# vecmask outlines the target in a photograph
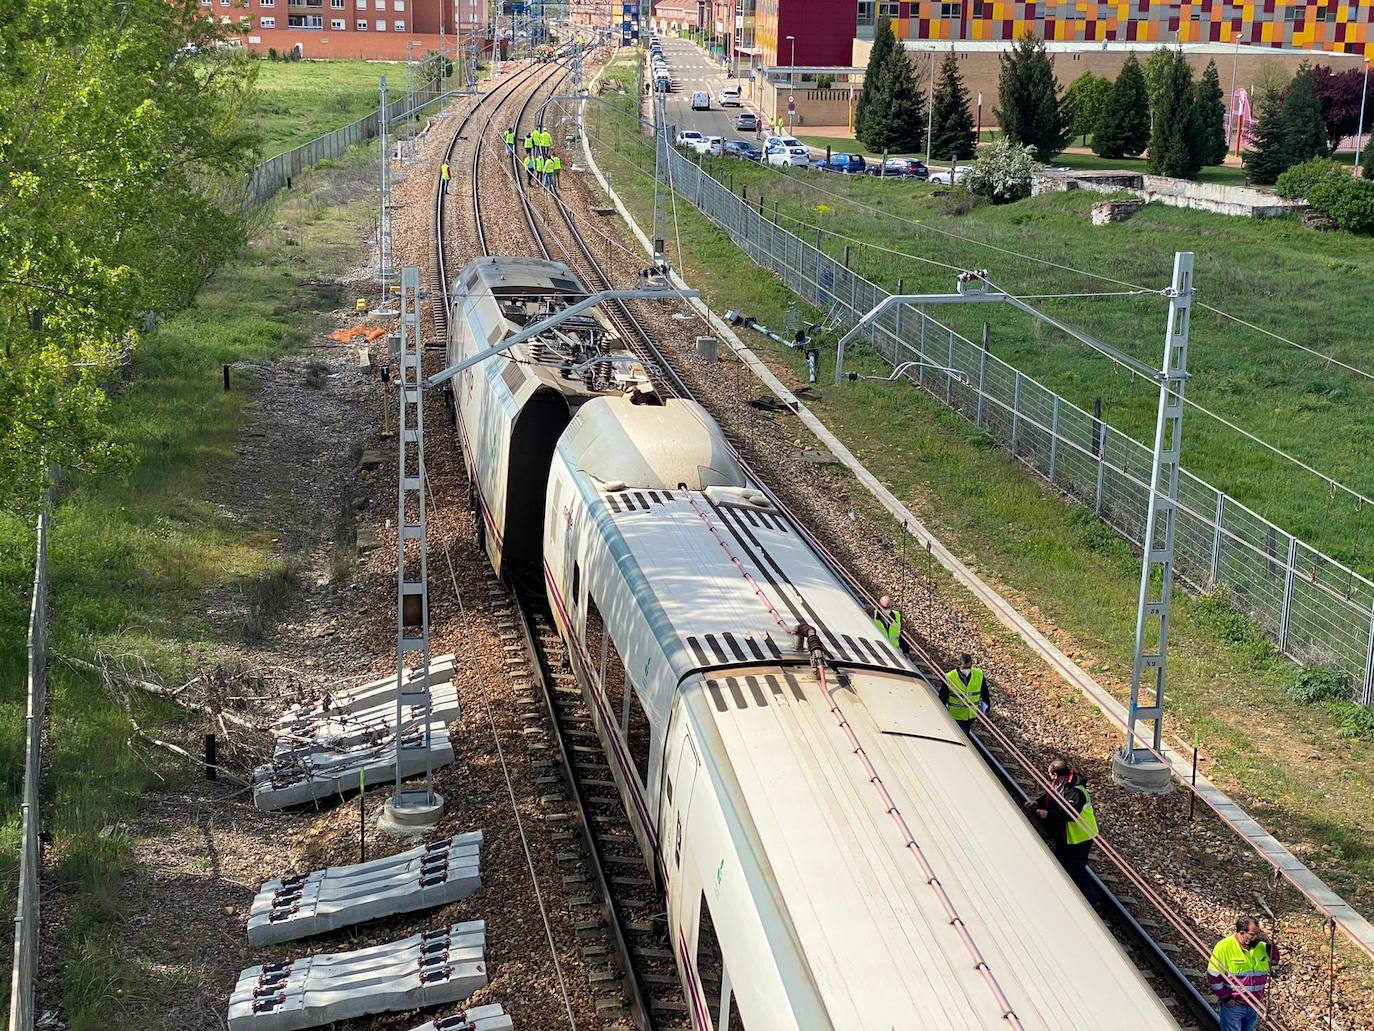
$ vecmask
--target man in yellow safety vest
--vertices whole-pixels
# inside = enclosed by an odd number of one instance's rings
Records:
[[[871,616],[878,629],[893,647],[905,653],[906,646],[902,639],[902,616],[900,611],[893,607],[890,596],[884,595],[879,598],[878,606],[870,611]]]
[[[550,160],[552,165],[550,172],[550,183],[551,187],[556,189],[558,185],[559,174],[561,170],[561,158],[555,155]]]
[[[1235,922],[1236,933],[1221,940],[1213,949],[1207,969],[1208,985],[1220,1001],[1220,1031],[1253,1031],[1262,1010],[1271,967],[1279,962],[1279,950],[1263,932],[1256,916],[1242,915]]]
[[[541,154],[537,154],[535,158],[535,182],[542,186],[544,184],[546,169],[546,158]]]
[[[533,150],[534,145],[532,132],[527,132],[523,139],[523,149],[527,154]]]
[[[535,166],[536,158],[531,154],[527,154],[524,159],[524,163],[527,174],[528,181],[533,184],[535,175]]]
[[[441,163],[440,175],[441,185],[441,192],[446,195],[448,189],[450,178],[450,167],[446,160]]]
[[[990,696],[983,670],[973,667],[971,656],[963,653],[960,658],[958,667],[947,672],[939,693],[940,700],[946,707],[949,713],[964,731],[968,732],[979,711],[989,712]]]
[[[503,140],[505,144],[507,155],[514,155],[515,132],[513,128],[508,128],[503,134]]]
[[[1093,902],[1096,896],[1087,866],[1093,840],[1099,833],[1092,801],[1083,776],[1073,771],[1066,759],[1058,758],[1051,762],[1047,770],[1051,784],[1050,790],[1026,807],[1050,840],[1056,857],[1088,901]]]

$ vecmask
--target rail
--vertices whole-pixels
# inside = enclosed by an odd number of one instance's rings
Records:
[[[39,792],[43,755],[43,738],[47,696],[47,661],[46,638],[48,611],[48,535],[57,477],[46,494],[37,521],[35,570],[27,636],[27,696],[25,722],[25,755],[22,790],[18,880],[16,894],[9,1013],[9,1031],[31,1031],[34,1023],[34,984],[36,979],[40,904],[39,886],[41,869]]]

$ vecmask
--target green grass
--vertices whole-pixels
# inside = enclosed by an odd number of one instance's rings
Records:
[[[263,157],[269,157],[288,150],[360,118],[379,107],[379,76],[386,75],[391,98],[405,91],[405,64],[400,62],[332,61],[277,61],[263,60],[259,62],[257,120],[263,136]]]
[[[332,277],[355,261],[359,226],[369,218],[370,200],[341,201],[339,183],[367,161],[366,151],[357,151],[326,171],[303,176],[293,192],[271,205],[242,255],[212,278],[195,303],[140,342],[127,385],[115,395],[111,414],[116,438],[130,444],[136,457],[126,480],[70,474],[52,523],[50,650],[90,658],[98,652],[142,657],[166,682],[181,683],[220,643],[205,614],[207,591],[240,586],[247,612],[233,632],[243,634],[279,609],[295,573],[276,559],[272,529],[238,524],[209,501],[207,486],[235,457],[235,444],[252,390],[241,377],[229,393],[221,389],[221,364],[266,359],[290,351],[332,323],[308,301],[307,279]],[[127,840],[117,827],[138,812],[140,794],[156,781],[191,775],[154,757],[137,758],[127,745],[130,722],[94,679],[52,662],[46,817],[51,829],[52,887],[62,895],[62,926],[61,995],[72,1030],[135,1026],[138,1007],[172,971],[147,969],[138,957],[120,955],[116,931],[138,881]],[[0,800],[0,886],[13,891],[22,769],[23,651],[34,534],[26,521],[0,518],[0,768],[6,772]],[[166,705],[135,697],[134,716],[146,730],[183,717]]]
[[[861,381],[838,390],[823,388],[812,410],[954,551],[1038,620],[1069,635],[1060,641],[1080,663],[1122,698],[1128,687],[1140,559],[1119,537],[1087,511],[1050,494],[1015,461],[962,418],[917,390]],[[1170,627],[1169,733],[1185,740],[1199,734],[1210,774],[1354,903],[1368,908],[1374,899],[1374,743],[1340,735],[1340,713],[1325,705],[1304,705],[1284,690],[1296,671],[1247,623],[1215,598],[1180,598]],[[773,276],[760,272],[727,237],[681,201],[670,218],[670,239],[681,233],[683,273],[715,310],[739,309],[775,326],[795,299]],[[1019,234],[1033,245],[1051,237],[1068,243],[1070,226],[1089,237],[1078,197],[1056,197],[1023,208],[978,209],[977,219],[942,216],[928,189],[913,192],[910,184],[858,183],[863,196],[1010,244]],[[652,213],[652,180],[642,169],[651,152],[600,105],[589,110],[589,131],[600,162],[642,226]],[[789,383],[804,382],[803,357],[754,335],[748,341]],[[1174,235],[1190,213],[1151,209],[1142,227],[1150,234]],[[1248,240],[1255,228],[1247,222],[1207,218],[1208,230]],[[800,207],[779,185],[787,180],[763,174],[748,181]],[[1304,240],[1293,226],[1268,226],[1291,248]],[[856,237],[893,228],[877,217],[852,231]],[[859,371],[887,372],[876,357],[859,353]],[[881,520],[877,506],[858,491],[850,499]],[[1030,668],[1037,662],[1016,640],[1007,642]],[[749,167],[734,162],[736,189]],[[1144,257],[1122,254],[1117,263],[1144,262]],[[889,280],[902,273],[889,267],[879,278]],[[960,591],[946,578],[939,590]],[[921,241],[915,228],[907,246]],[[820,381],[828,383],[825,356]]]

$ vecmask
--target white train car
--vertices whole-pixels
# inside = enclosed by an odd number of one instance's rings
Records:
[[[930,863],[1022,1026],[1070,1031],[1109,1027],[1129,1031],[1177,1026],[916,672],[886,641],[786,518],[749,486],[712,419],[692,402],[637,407],[620,398],[597,398],[581,406],[563,435],[550,469],[543,551],[550,602],[644,853],[668,897],[668,926],[696,1031],[784,1029],[993,1029],[1010,1025],[881,798],[840,720],[848,724]],[[829,688],[764,605],[774,605],[789,627],[803,621],[817,628],[827,657]]]
[[[448,385],[450,408],[459,429],[481,541],[498,575],[527,563],[537,566],[548,464],[557,441],[579,406],[590,398],[647,384],[647,378],[628,353],[616,350],[617,337],[589,312],[565,321],[549,332],[469,369]],[[530,258],[491,257],[474,260],[453,283],[449,316],[448,364],[454,364],[585,296],[584,287],[563,263]]]

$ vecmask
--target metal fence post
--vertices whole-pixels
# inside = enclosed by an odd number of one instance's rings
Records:
[[[1014,380],[1014,388],[1012,412],[1011,445],[1012,455],[1016,456],[1018,452],[1018,444],[1020,413],[1021,387],[1021,372],[1016,369]]]
[[[955,343],[955,336],[954,332],[951,328],[949,331],[948,348],[946,366],[946,404],[953,407],[952,396],[953,370],[953,366]]]
[[[1288,551],[1278,642],[1280,651],[1287,652],[1293,591],[1294,587],[1297,538],[1290,535],[1290,543]]]
[[[926,375],[926,352],[927,332],[929,317],[922,311],[921,316],[921,330],[919,340],[918,361],[918,383],[921,387],[925,387]]]
[[[1056,477],[1059,428],[1060,398],[1057,394],[1053,397],[1052,410],[1048,480],[1053,484]]]
[[[1098,456],[1098,463],[1095,498],[1095,512],[1100,518],[1103,510],[1105,472],[1108,447],[1108,425],[1103,422],[1100,426],[1100,448]]]
[[[1222,492],[1218,492],[1215,514],[1215,520],[1209,578],[1209,585],[1215,585],[1219,579],[1221,549],[1222,545],[1226,495]]]
[[[1374,703],[1374,606],[1372,604],[1370,614],[1370,629],[1364,685],[1361,697],[1361,703],[1367,706]]]
[[[979,358],[978,381],[978,392],[976,414],[976,424],[979,429],[984,428],[985,394],[984,394],[986,370],[988,358],[989,336],[990,331],[988,322],[983,322],[982,347]]]

